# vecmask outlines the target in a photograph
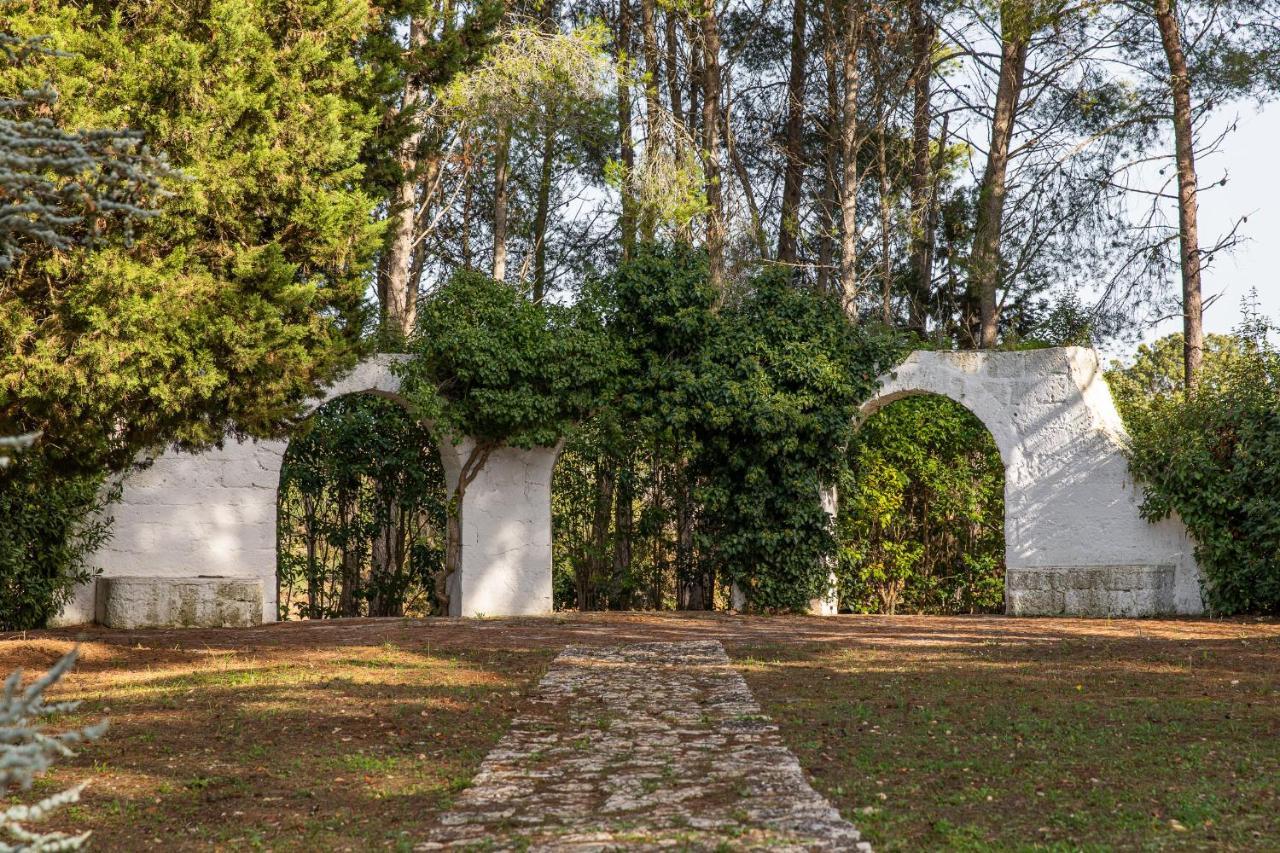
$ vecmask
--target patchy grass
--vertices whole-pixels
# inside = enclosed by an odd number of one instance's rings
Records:
[[[1275,849],[1280,840],[1280,639],[1274,627],[1234,623],[1110,623],[919,619],[900,621],[892,632],[862,631],[848,643],[748,644],[738,647],[737,656],[752,688],[822,792],[859,826],[877,850]]]
[[[480,761],[507,726],[524,693],[544,668],[549,652],[437,650],[419,643],[254,649],[219,649],[141,644],[122,647],[93,642],[82,644],[82,660],[57,697],[85,700],[74,721],[111,718],[107,737],[41,780],[39,794],[92,778],[83,802],[59,821],[67,828],[93,828],[95,849],[328,849],[409,848],[427,825],[469,781]],[[41,670],[72,644],[44,639],[0,644],[0,670],[20,663]]]
[[[551,659],[565,645],[720,638],[818,787],[882,850],[1275,849],[1280,838],[1280,625],[1270,622],[1040,620],[912,617],[766,618],[705,615],[587,614],[542,619],[458,620],[342,620],[217,631],[50,631],[0,639],[0,674],[20,664],[35,674],[79,640],[85,656],[55,696],[86,700],[77,720],[112,719],[108,735],[40,782],[46,792],[92,777],[85,801],[59,820],[61,828],[94,828],[96,849],[410,849],[476,770]]]

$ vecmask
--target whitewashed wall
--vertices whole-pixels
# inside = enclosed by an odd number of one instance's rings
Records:
[[[994,437],[1005,466],[1006,601],[1010,614],[1144,615],[1203,612],[1199,573],[1185,527],[1177,518],[1153,525],[1138,516],[1143,491],[1132,480],[1122,450],[1127,438],[1094,349],[1070,347],[1013,352],[914,352],[901,366],[882,377],[881,390],[862,408],[865,416],[902,397],[920,393],[937,393],[961,403],[981,420]]]

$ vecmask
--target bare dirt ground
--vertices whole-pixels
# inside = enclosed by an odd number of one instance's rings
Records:
[[[96,849],[411,849],[468,781],[562,646],[702,639],[720,639],[820,790],[880,849],[1280,849],[1280,625],[1273,621],[1182,621],[905,617],[763,617],[655,614],[566,614],[550,618],[477,620],[342,620],[223,630],[112,631],[93,627],[0,636],[0,672],[22,665],[33,675],[78,642],[84,657],[56,696],[85,700],[75,721],[110,717],[111,731],[41,783],[44,792],[92,777],[84,803],[59,818],[61,827],[94,827]]]

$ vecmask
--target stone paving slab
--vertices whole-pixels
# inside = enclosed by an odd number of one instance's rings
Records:
[[[854,827],[808,784],[796,758],[784,745],[718,641],[699,641],[564,648],[541,681],[527,708],[484,761],[470,788],[461,793],[418,850],[455,849],[608,851],[653,849],[810,851],[871,850]]]

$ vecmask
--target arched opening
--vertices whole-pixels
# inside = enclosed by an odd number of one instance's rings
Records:
[[[876,403],[861,423],[850,449],[846,481],[840,485],[837,526],[840,548],[837,572],[841,609],[859,612],[968,613],[1005,611],[1005,469],[995,440],[982,421],[961,403],[933,393],[906,393]]]
[[[334,398],[316,409],[289,442],[283,458],[277,497],[277,598],[279,619],[427,615],[438,609],[436,582],[445,562],[446,492],[440,453],[428,430],[392,398],[380,393],[353,393]]]
[[[617,454],[600,424],[587,424],[565,447],[555,465],[552,482],[553,560],[556,610],[670,610],[688,606],[684,592],[696,576],[695,520],[694,499],[683,465],[657,448],[632,447],[626,454]]]

